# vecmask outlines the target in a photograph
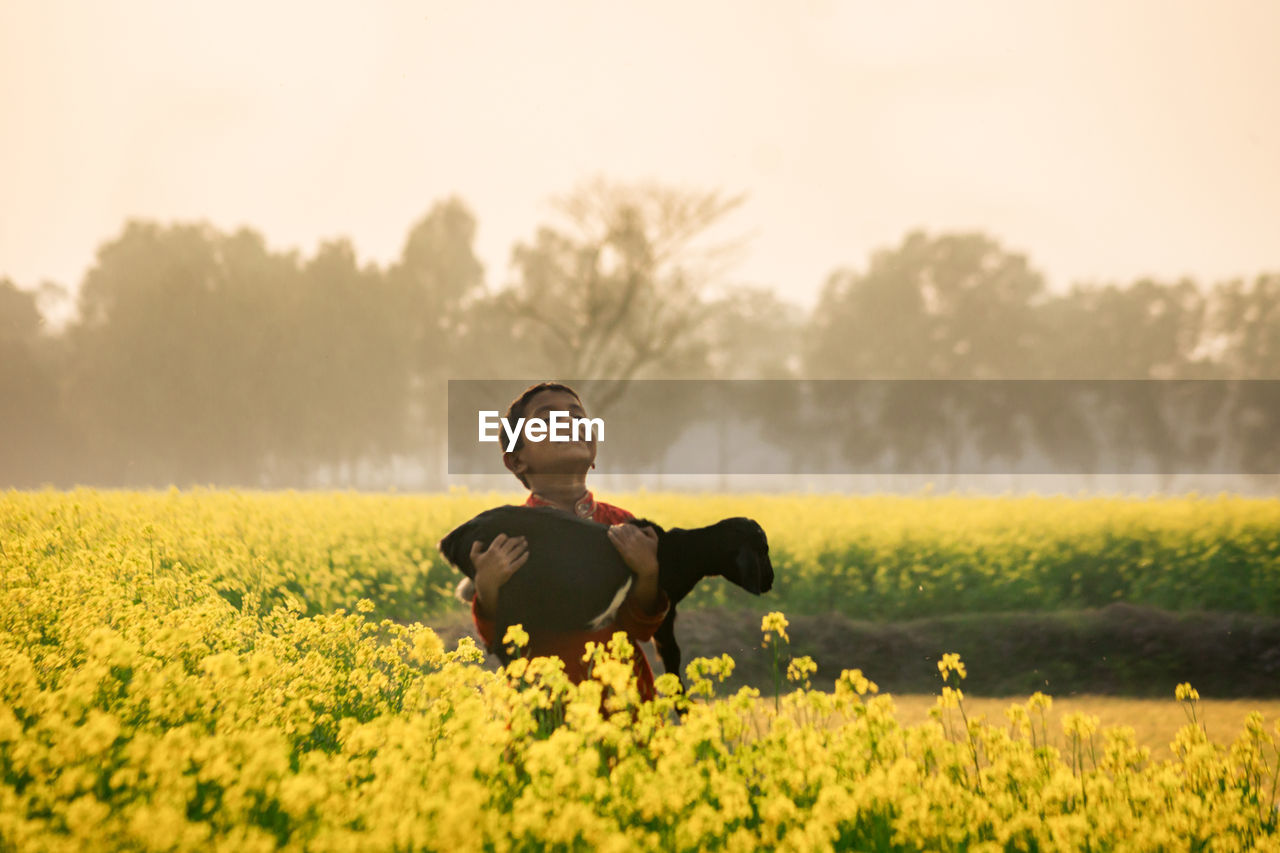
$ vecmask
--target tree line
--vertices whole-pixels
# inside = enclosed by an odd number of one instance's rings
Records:
[[[862,268],[842,267],[829,274],[813,311],[803,311],[764,286],[732,286],[733,242],[709,243],[742,196],[599,180],[580,185],[557,202],[554,216],[512,248],[509,280],[492,287],[474,251],[477,217],[458,197],[441,200],[410,228],[398,258],[386,265],[361,263],[350,240],[326,241],[311,255],[269,249],[261,235],[247,227],[228,234],[205,224],[129,221],[118,236],[101,245],[77,292],[75,319],[54,335],[46,329],[34,294],[0,278],[0,487],[213,485],[274,488],[311,486],[322,469],[338,484],[359,485],[361,469],[417,465],[434,484],[442,484],[447,379],[454,378],[592,378],[592,410],[606,412],[626,392],[623,380],[643,378],[762,379],[1280,379],[1280,272],[1209,284],[1188,280],[1077,284],[1053,293],[1028,258],[983,233],[913,233],[874,254]],[[909,440],[910,412],[864,427],[880,436],[863,447]],[[773,408],[786,402],[752,399],[742,405]]]

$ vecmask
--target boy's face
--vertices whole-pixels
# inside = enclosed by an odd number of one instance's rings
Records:
[[[518,450],[504,454],[504,463],[516,475],[580,474],[588,470],[595,460],[598,443],[594,437],[589,440],[569,441],[530,441],[526,438]],[[586,417],[586,413],[579,399],[569,392],[551,389],[540,392],[528,401],[524,418],[549,421],[551,411],[568,411],[571,419]]]

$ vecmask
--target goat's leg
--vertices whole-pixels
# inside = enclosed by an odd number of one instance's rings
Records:
[[[666,673],[674,673],[680,677],[681,653],[674,635],[674,623],[676,615],[676,605],[672,603],[662,623],[656,630],[653,636],[653,641],[661,659]]]
[[[673,602],[663,622],[655,632],[653,636],[653,642],[663,663],[664,673],[675,673],[681,685],[682,694],[687,686],[680,671],[681,659],[681,652],[674,635],[674,625],[676,614],[676,606]],[[679,712],[679,718],[683,719],[685,712],[682,708]]]

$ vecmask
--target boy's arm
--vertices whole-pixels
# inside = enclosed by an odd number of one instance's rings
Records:
[[[496,647],[496,612],[494,605],[499,595],[499,590],[509,577],[525,563],[528,557],[527,542],[524,536],[509,537],[504,534],[499,534],[483,549],[478,541],[472,543],[470,554],[475,570],[472,612],[477,631],[491,653]]]
[[[633,581],[626,597],[620,606],[614,625],[642,642],[650,639],[663,622],[670,607],[670,600],[658,584],[659,570],[657,559],[657,534],[651,529],[643,529],[623,524],[616,524],[609,529],[609,537],[633,573]]]

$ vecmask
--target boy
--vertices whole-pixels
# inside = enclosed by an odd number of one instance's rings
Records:
[[[654,531],[623,523],[635,517],[624,509],[596,500],[586,486],[586,473],[595,466],[596,442],[594,438],[570,442],[526,441],[522,430],[513,450],[503,453],[504,465],[531,491],[526,506],[549,506],[612,526],[607,535],[634,576],[629,592],[618,609],[614,621],[597,630],[529,635],[528,656],[558,656],[564,661],[566,675],[576,684],[587,677],[586,665],[582,660],[587,641],[606,643],[618,629],[626,632],[635,649],[634,666],[641,701],[649,701],[656,696],[652,669],[639,643],[649,641],[663,622],[671,602],[658,585],[657,536]],[[502,585],[528,558],[527,541],[499,534],[485,549],[475,542],[470,555],[476,570],[472,614],[478,632],[487,646],[493,648],[501,638],[495,636],[494,616]],[[508,408],[506,422],[515,423],[519,417],[547,419],[552,411],[567,411],[573,419],[587,416],[581,401],[575,391],[562,384],[545,382],[527,388]]]

